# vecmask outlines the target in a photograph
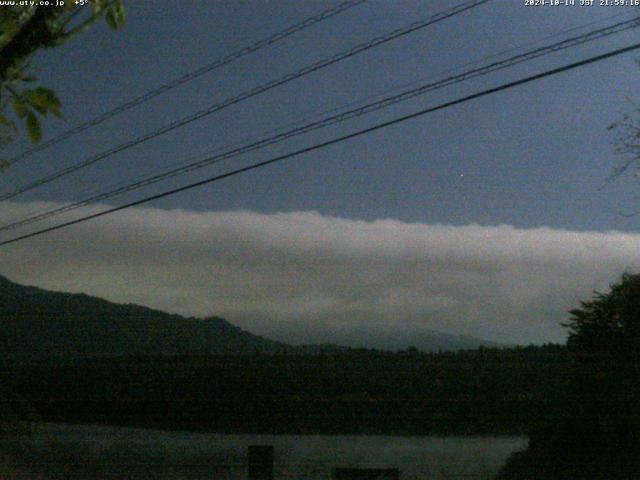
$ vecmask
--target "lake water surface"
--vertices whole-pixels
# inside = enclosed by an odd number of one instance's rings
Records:
[[[14,440],[0,444],[0,450],[22,464],[22,468],[42,474],[44,478],[216,479],[229,480],[246,479],[246,458],[248,445],[273,445],[275,449],[275,479],[329,479],[332,468],[337,466],[362,467],[394,467],[400,470],[402,479],[486,479],[495,474],[511,453],[527,446],[526,437],[433,437],[286,435],[238,435],[174,432],[132,428],[47,424],[39,427],[31,438],[19,441]]]

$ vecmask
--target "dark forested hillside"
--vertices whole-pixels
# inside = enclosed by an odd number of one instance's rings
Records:
[[[152,355],[249,353],[262,352],[279,352],[286,350],[287,346],[246,332],[222,319],[214,317],[205,319],[187,318],[140,306],[117,304],[82,294],[59,293],[15,284],[0,275],[0,353],[22,355]]]
[[[218,317],[202,319],[185,317],[131,304],[118,304],[87,295],[56,292],[20,285],[0,276],[0,353],[22,355],[84,355],[88,354],[143,355],[243,354],[292,352],[316,353],[322,350],[339,350],[343,347],[328,345],[294,346],[260,337],[245,331]],[[471,337],[453,335],[432,331],[428,331],[412,340],[415,346],[425,351],[455,350],[498,345]],[[357,346],[367,345],[367,339],[361,339]]]
[[[565,387],[567,356],[563,347],[547,346],[504,350],[488,349],[453,353],[427,354],[414,352],[394,353],[360,350],[311,355],[290,354],[281,355],[149,357],[107,357],[76,359],[55,365],[39,362],[11,366],[10,391],[33,408],[41,419],[67,422],[120,424],[172,429],[203,430],[223,432],[285,433],[449,434],[526,433],[538,422],[551,420]]]

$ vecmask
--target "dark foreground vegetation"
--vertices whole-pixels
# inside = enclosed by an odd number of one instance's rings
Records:
[[[625,274],[619,283],[613,285],[607,294],[596,293],[591,301],[582,302],[581,308],[572,311],[570,320],[566,325],[569,329],[568,352],[570,356],[570,367],[567,371],[567,389],[558,406],[556,419],[549,418],[532,432],[528,449],[512,456],[500,475],[501,480],[551,479],[556,480],[572,479],[627,480],[640,478],[640,275]]]
[[[30,409],[33,415],[41,420],[80,423],[94,423],[225,432],[269,433],[443,434],[526,434],[540,422],[554,416],[565,387],[568,358],[564,347],[551,346],[513,349],[483,349],[454,353],[426,354],[413,351],[394,353],[360,350],[311,355],[179,356],[163,357],[102,357],[11,362],[5,358],[6,386],[20,410]]]

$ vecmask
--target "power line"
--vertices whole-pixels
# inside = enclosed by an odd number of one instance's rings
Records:
[[[471,0],[436,14],[424,20],[415,22],[408,26],[391,32],[328,58],[309,65],[297,71],[231,98],[164,126],[152,132],[145,134],[71,166],[67,167],[10,192],[0,195],[0,201],[7,200],[26,192],[84,168],[106,158],[174,130],[230,106],[263,93],[284,84],[383,44],[474,8],[492,0]]]
[[[44,150],[120,114],[192,80],[266,47],[274,44],[286,38],[311,26],[330,18],[367,1],[368,0],[348,0],[332,8],[326,10],[316,15],[307,18],[298,23],[259,41],[234,52],[160,86],[140,96],[126,102],[102,114],[75,127],[65,131],[50,139],[21,153],[10,160],[10,164],[14,164],[36,153]],[[82,10],[76,9],[74,14]]]
[[[281,142],[287,139],[373,112],[416,97],[423,94],[473,78],[491,73],[552,53],[635,28],[640,24],[640,19],[635,18],[624,21],[549,45],[542,47],[474,69],[388,97],[372,103],[315,121],[299,127],[190,163],[137,181],[112,190],[94,195],[74,203],[53,209],[1,226],[0,231],[10,230],[74,210],[83,206],[128,192],[228,159]]]
[[[93,219],[169,196],[246,172],[254,170],[339,143],[397,124],[476,99],[495,93],[561,73],[635,50],[640,49],[640,43],[635,44],[540,73],[507,83],[425,109],[406,115],[342,136],[260,162],[173,189],[137,200],[126,204],[60,224],[33,232],[0,242],[0,247]]]

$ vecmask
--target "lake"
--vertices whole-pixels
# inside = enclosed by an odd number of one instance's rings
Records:
[[[31,438],[1,442],[0,449],[4,454],[6,470],[9,461],[16,470],[41,473],[43,479],[58,478],[76,479],[97,478],[165,479],[211,479],[234,480],[246,479],[246,458],[248,445],[273,445],[275,449],[275,479],[329,479],[332,468],[337,466],[362,467],[399,467],[402,480],[486,479],[495,474],[511,453],[526,447],[527,437],[437,437],[286,435],[241,435],[177,432],[130,428],[78,425],[46,424],[38,427]]]

